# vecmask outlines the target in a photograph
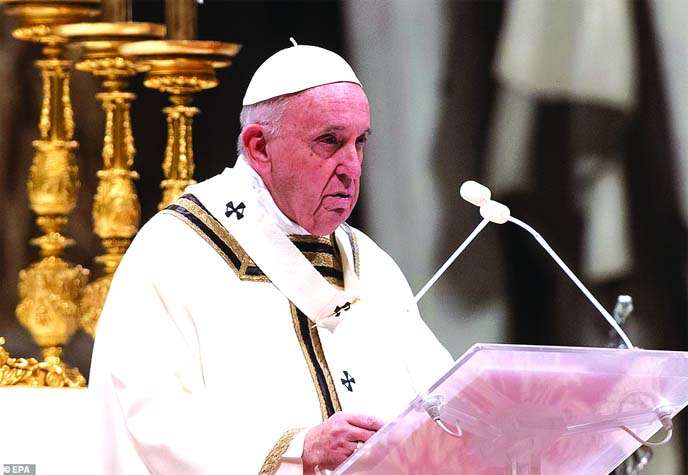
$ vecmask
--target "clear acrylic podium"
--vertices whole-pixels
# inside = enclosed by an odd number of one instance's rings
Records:
[[[424,394],[417,397],[398,418],[386,425],[337,469],[335,475],[371,474],[388,475],[604,475],[609,473],[641,445],[626,430],[646,440],[662,428],[661,418],[673,417],[688,404],[688,353],[667,351],[477,344],[464,354],[445,375]],[[450,435],[429,415],[439,416],[439,422],[458,437]]]

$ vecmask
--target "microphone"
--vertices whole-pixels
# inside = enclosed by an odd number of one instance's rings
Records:
[[[491,193],[489,189],[480,183],[473,181],[465,181],[460,188],[460,196],[465,200],[479,207],[491,199]]]
[[[480,206],[480,213],[483,218],[497,224],[503,224],[509,220],[510,216],[510,210],[507,206],[495,201],[489,200]]]
[[[468,237],[447,260],[419,292],[415,297],[416,304],[442,275],[446,270],[489,222],[503,224],[509,221],[528,231],[547,252],[588,299],[597,309],[619,335],[629,349],[635,348],[626,334],[609,313],[589,291],[554,251],[539,233],[522,221],[511,216],[509,208],[501,203],[491,200],[491,193],[488,188],[474,181],[467,181],[462,184],[460,191],[462,198],[480,208],[480,213],[483,219]]]
[[[489,189],[480,183],[473,181],[465,181],[460,188],[460,194],[463,199],[480,208],[480,213],[483,218],[498,224],[504,224],[510,216],[510,211],[508,207],[491,199],[491,193]]]

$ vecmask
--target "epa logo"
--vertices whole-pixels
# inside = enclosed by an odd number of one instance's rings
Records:
[[[5,464],[3,467],[3,474],[15,474],[32,475],[36,475],[36,464]]]

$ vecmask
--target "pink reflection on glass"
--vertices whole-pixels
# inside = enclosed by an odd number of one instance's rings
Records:
[[[423,397],[413,401],[404,413],[382,429],[336,471],[336,475],[368,474],[449,475],[597,475],[609,473],[641,445],[618,427],[624,425],[646,440],[662,427],[656,415],[658,409],[669,410],[673,417],[688,404],[688,353],[660,351],[502,345],[474,345],[424,397],[440,397],[443,401],[440,412],[442,421],[450,427],[457,424],[464,433],[460,438],[450,436],[434,423],[422,407]]]

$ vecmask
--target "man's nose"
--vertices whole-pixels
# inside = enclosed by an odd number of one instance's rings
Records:
[[[355,144],[352,146],[347,146],[341,150],[342,155],[340,164],[338,166],[336,172],[340,177],[350,179],[358,179],[361,174],[361,168],[362,154],[360,149]]]

